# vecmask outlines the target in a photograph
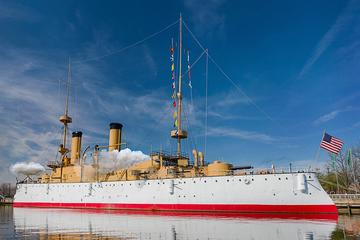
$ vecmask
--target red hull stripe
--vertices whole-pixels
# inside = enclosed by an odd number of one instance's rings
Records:
[[[168,211],[204,211],[225,212],[254,213],[332,213],[337,214],[337,209],[335,205],[269,205],[247,204],[232,205],[226,204],[136,204],[116,203],[112,204],[108,203],[60,203],[38,202],[14,202],[13,207],[30,207],[63,208],[79,208],[102,209],[113,209],[136,210],[150,210],[155,211],[159,210]]]

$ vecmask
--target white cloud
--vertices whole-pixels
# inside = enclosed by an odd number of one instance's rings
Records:
[[[339,113],[343,112],[340,110],[335,110],[331,112],[324,115],[320,117],[314,121],[314,124],[318,124],[327,122],[337,117]]]
[[[350,0],[347,5],[339,15],[334,23],[327,32],[326,32],[318,43],[313,52],[310,58],[308,59],[298,75],[298,79],[302,78],[310,69],[332,43],[334,40],[344,27],[346,25],[350,23],[353,17],[355,9],[359,8],[359,7],[356,0]]]
[[[191,19],[194,25],[194,28],[197,34],[209,34],[223,32],[225,24],[225,15],[221,12],[221,8],[225,1],[226,0],[185,0],[184,4],[186,8],[190,11],[191,15]]]
[[[255,132],[229,128],[221,127],[209,127],[208,130],[208,136],[219,137],[232,137],[241,139],[258,141],[263,142],[272,142],[277,140],[273,137],[269,135],[262,133]]]
[[[346,108],[340,109],[335,110],[325,114],[316,119],[316,120],[312,123],[317,124],[325,123],[334,119],[339,116],[340,113],[342,113],[356,110],[359,108],[347,107]]]

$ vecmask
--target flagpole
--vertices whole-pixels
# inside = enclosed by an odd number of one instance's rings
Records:
[[[315,162],[317,162],[319,158],[320,151],[321,147],[319,146],[322,144],[319,144],[318,148],[315,155]],[[324,129],[323,134],[321,140],[322,141],[324,137],[325,133],[325,131]]]
[[[337,193],[339,193],[339,187],[338,176],[336,168],[336,154],[334,153],[332,154],[333,160],[333,167],[335,172],[336,180],[337,189]]]

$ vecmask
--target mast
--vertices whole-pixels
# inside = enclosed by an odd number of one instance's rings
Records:
[[[181,93],[182,87],[182,16],[180,12],[179,31],[179,72],[178,91],[178,133],[182,132],[181,131],[181,116],[182,110],[181,112],[182,102],[182,91]],[[177,152],[178,156],[180,156],[181,150],[181,139],[179,133],[178,135]]]
[[[182,16],[180,12],[179,27],[179,70],[178,87],[178,91],[177,95],[178,99],[177,110],[177,130],[175,130],[171,131],[171,137],[177,139],[177,156],[180,157],[181,153],[181,140],[187,138],[187,132],[183,130],[182,130],[181,126],[182,104]]]
[[[68,124],[72,122],[72,118],[68,115],[69,97],[70,93],[71,77],[71,62],[69,57],[68,72],[67,89],[67,93],[66,98],[64,115],[62,115],[59,117],[59,121],[64,125],[63,138],[62,144],[61,144],[59,148],[59,152],[61,153],[61,159],[62,167],[65,163],[66,153],[70,151],[66,147],[67,140]]]

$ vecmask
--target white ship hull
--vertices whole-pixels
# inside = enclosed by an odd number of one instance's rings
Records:
[[[37,237],[41,239],[160,239],[259,239],[275,239],[279,240],[298,239],[330,239],[332,233],[336,227],[336,220],[327,219],[323,220],[291,219],[268,218],[236,217],[188,216],[159,215],[147,214],[143,212],[138,212],[139,214],[120,213],[116,211],[83,211],[59,209],[41,209],[15,208],[13,212],[14,216],[15,232],[30,239]]]
[[[18,184],[14,202],[14,207],[50,207],[73,208],[93,208],[139,210],[193,211],[255,213],[332,213],[337,214],[336,206],[321,186],[314,173],[284,173],[282,174],[269,174],[213,177],[182,178],[170,179],[122,181],[110,182],[76,183],[24,184]]]

